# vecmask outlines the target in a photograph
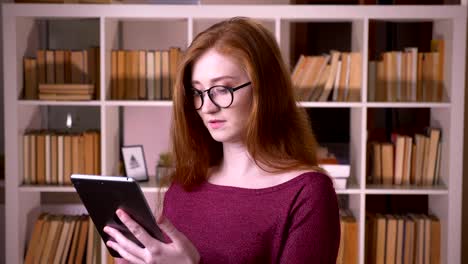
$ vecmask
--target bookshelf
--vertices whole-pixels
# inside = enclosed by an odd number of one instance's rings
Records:
[[[345,22],[351,25],[350,50],[362,52],[362,79],[361,100],[357,102],[299,102],[300,107],[313,108],[349,108],[350,159],[352,170],[351,174],[356,184],[337,193],[348,197],[349,207],[358,222],[358,263],[365,263],[365,226],[366,198],[370,195],[428,195],[428,209],[439,217],[442,225],[441,254],[443,263],[460,263],[461,223],[462,163],[464,103],[466,23],[467,12],[464,6],[349,6],[221,5],[191,6],[183,5],[86,5],[64,4],[4,4],[2,8],[3,18],[4,77],[5,97],[5,133],[6,170],[5,191],[6,231],[6,263],[21,263],[32,224],[41,208],[47,211],[48,205],[40,203],[42,195],[49,193],[74,194],[71,186],[28,186],[22,184],[22,135],[26,129],[44,128],[51,111],[58,108],[87,109],[98,117],[96,123],[101,132],[101,173],[114,176],[118,171],[119,152],[121,143],[130,144],[141,134],[130,136],[129,131],[153,118],[159,120],[151,128],[158,133],[150,153],[159,153],[167,147],[171,101],[124,101],[110,100],[110,50],[115,49],[164,49],[174,45],[186,48],[197,33],[216,21],[239,15],[256,18],[266,25],[274,34],[282,49],[284,58],[292,65],[289,61],[290,44],[288,39],[290,24],[294,22],[320,23]],[[441,36],[446,40],[445,61],[445,83],[447,100],[441,103],[367,102],[367,85],[369,24],[371,20],[388,21],[433,21],[433,36]],[[366,185],[366,174],[367,120],[369,111],[380,108],[429,108],[431,113],[430,124],[442,127],[443,131],[441,178],[444,185],[420,188]],[[47,19],[59,24],[69,20],[89,23],[94,39],[83,44],[100,46],[100,100],[81,102],[30,101],[19,98],[23,87],[22,58],[38,48],[57,48],[61,42],[46,42],[40,27]],[[160,190],[152,184],[142,188],[146,194],[152,197]],[[148,32],[166,32],[163,39],[156,34],[138,34],[139,29]],[[103,253],[102,262],[106,261]]]

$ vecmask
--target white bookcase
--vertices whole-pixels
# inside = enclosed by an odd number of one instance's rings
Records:
[[[352,26],[351,49],[363,53],[363,80],[361,101],[351,103],[329,102],[300,102],[301,107],[314,108],[347,108],[350,112],[350,155],[352,174],[357,184],[337,193],[349,196],[349,206],[358,221],[359,264],[365,261],[365,226],[366,196],[371,195],[428,195],[429,210],[440,218],[442,226],[441,254],[443,263],[460,263],[461,229],[462,170],[466,35],[466,6],[337,6],[233,5],[193,5],[85,5],[63,4],[3,4],[3,20],[5,133],[6,171],[5,189],[6,197],[6,263],[21,263],[33,222],[39,211],[48,206],[41,203],[41,193],[73,193],[73,187],[49,186],[22,186],[22,134],[26,129],[41,128],[47,121],[47,109],[61,106],[92,109],[98,117],[98,124],[101,131],[101,172],[110,175],[117,173],[121,132],[134,129],[135,122],[147,122],[154,116],[147,116],[145,120],[134,120],[127,122],[134,113],[149,110],[160,114],[155,125],[161,134],[155,137],[155,153],[162,151],[167,146],[171,103],[166,101],[110,101],[110,50],[115,49],[154,49],[175,46],[187,47],[197,33],[216,21],[235,16],[246,16],[258,19],[272,30],[283,51],[286,59],[289,51],[289,22],[349,22]],[[380,103],[367,101],[367,81],[369,24],[370,20],[397,21],[433,21],[433,36],[442,36],[445,40],[445,84],[448,100],[443,103]],[[441,171],[442,186],[423,188],[398,187],[392,188],[366,186],[366,169],[367,123],[368,111],[377,108],[430,108],[432,124],[443,128]],[[101,51],[100,69],[101,99],[96,101],[78,102],[27,101],[19,99],[23,85],[22,57],[40,48],[50,48],[53,43],[41,44],[41,31],[37,28],[41,21],[50,19],[56,21],[79,20],[94,21],[99,35],[98,41]],[[158,189],[147,184],[143,190],[148,194],[154,194]],[[141,33],[153,30],[154,34]],[[106,263],[103,253],[102,262]],[[71,36],[73,32],[65,32]]]

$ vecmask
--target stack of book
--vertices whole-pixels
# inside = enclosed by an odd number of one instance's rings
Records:
[[[32,184],[43,185],[47,184],[56,185],[71,185],[70,175],[74,173],[87,174],[92,174],[96,175],[100,174],[100,133],[97,131],[89,131],[79,134],[60,133],[52,131],[30,131],[23,135],[23,169],[24,173],[23,180],[23,184]]]
[[[24,98],[28,100],[34,99],[47,100],[91,100],[94,98],[99,98],[99,71],[99,47],[93,47],[86,50],[37,50],[35,58],[26,57],[23,59],[24,75]]]
[[[356,220],[352,214],[350,210],[344,210],[340,209],[340,242],[338,254],[336,264],[351,264],[358,263],[358,227]]]
[[[360,52],[341,52],[333,50],[329,54],[325,54],[320,56],[309,56],[301,55],[292,72],[292,79],[298,99],[302,101],[347,101],[356,102],[361,100],[362,70],[362,57]]]
[[[369,70],[368,79],[369,77],[369,101],[379,101],[442,102],[444,98],[444,39],[435,39],[431,41],[431,52],[418,52],[418,47],[408,47],[401,51],[389,51],[381,54],[381,60],[377,61],[370,61],[368,66]]]
[[[89,216],[85,215],[54,215],[43,212],[35,222],[31,237],[29,241],[24,264],[35,263],[100,263],[100,237],[93,223],[89,220]]]
[[[371,176],[370,183],[376,184],[393,185],[418,185],[431,186],[439,184],[440,172],[441,148],[441,130],[436,128],[426,128],[426,134],[416,134],[412,137],[405,135],[393,134],[392,143],[385,143],[375,142],[371,143]]]
[[[172,47],[167,50],[113,50],[111,53],[111,99],[118,100],[170,100],[172,97],[172,92],[178,65],[182,55],[181,49],[176,47]]]
[[[39,87],[39,100],[54,100],[58,101],[65,100],[71,101],[76,100],[91,100],[94,95],[94,84],[63,84],[59,85],[51,84],[40,84]]]
[[[440,252],[441,233],[440,222],[438,217],[419,214],[396,215],[388,214],[368,214],[366,221],[366,253],[367,263],[441,263]]]

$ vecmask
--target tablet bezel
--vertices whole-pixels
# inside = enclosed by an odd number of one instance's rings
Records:
[[[103,176],[95,175],[73,174],[71,180],[80,198],[97,229],[102,239],[106,242],[111,238],[108,234],[103,231],[104,226],[108,225],[117,229],[129,239],[141,247],[145,247],[141,243],[116,216],[115,212],[118,208],[122,209],[137,222],[154,238],[164,242],[165,241],[163,233],[157,225],[155,218],[137,181],[130,177],[116,176]],[[116,251],[108,247],[109,251],[113,257],[121,257]],[[97,198],[96,194],[100,195]]]

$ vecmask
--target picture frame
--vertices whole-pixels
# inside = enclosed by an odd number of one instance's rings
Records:
[[[127,177],[130,177],[137,181],[142,182],[148,181],[148,176],[146,162],[143,147],[142,145],[130,145],[121,147],[121,152],[122,154],[125,171]]]

